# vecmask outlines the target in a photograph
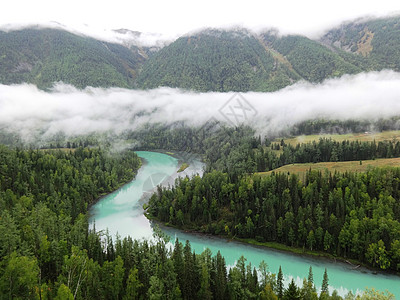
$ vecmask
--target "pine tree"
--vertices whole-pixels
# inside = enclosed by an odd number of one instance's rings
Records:
[[[313,277],[312,266],[310,266],[309,271],[308,278],[308,282],[309,284],[313,284],[314,282]]]
[[[321,294],[324,294],[329,295],[329,293],[328,286],[329,288],[328,279],[327,270],[326,267],[324,273],[323,278],[321,290]]]
[[[135,268],[130,270],[126,285],[126,294],[124,298],[125,300],[132,299],[138,299],[139,297],[139,292],[141,287],[144,285],[140,282],[138,274],[138,270],[139,269]]]
[[[288,287],[285,291],[283,299],[292,300],[300,300],[300,297],[298,289],[294,282],[293,277]]]
[[[213,261],[214,261],[216,273],[215,271],[215,293],[214,295],[215,299],[224,299],[226,295],[227,289],[227,274],[225,260],[223,256],[221,254],[219,250],[216,256]]]
[[[198,298],[201,299],[207,300],[212,298],[212,295],[210,289],[210,275],[206,264],[202,264],[201,267],[201,268],[200,289],[198,293]]]
[[[283,297],[283,275],[282,270],[280,265],[277,279],[277,294],[279,299],[282,299]]]
[[[173,261],[174,265],[174,269],[177,276],[177,281],[180,287],[184,286],[183,285],[184,279],[184,265],[183,252],[182,245],[177,238],[175,242],[175,244],[172,256]]]

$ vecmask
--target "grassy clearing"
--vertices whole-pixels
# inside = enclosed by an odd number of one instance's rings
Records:
[[[323,171],[327,170],[331,172],[344,172],[348,171],[357,172],[366,172],[369,168],[380,167],[400,167],[400,158],[385,158],[387,159],[365,160],[360,166],[360,161],[331,162],[312,163],[296,164],[286,165],[268,172],[259,172],[254,174],[263,175],[268,175],[274,172],[288,173],[293,174],[297,174],[301,178],[303,178],[309,169]]]
[[[185,163],[183,163],[180,167],[177,172],[180,173],[178,172],[183,172],[185,169],[189,167],[189,164]]]
[[[321,138],[326,138],[331,139],[337,141],[342,141],[346,140],[353,141],[373,141],[373,140],[377,141],[392,140],[400,140],[400,130],[394,131],[388,131],[373,133],[375,132],[361,133],[354,133],[339,135],[340,134],[331,135],[333,134],[317,135],[306,135],[283,139],[286,144],[290,144],[294,146],[300,143],[306,143],[314,141],[318,141]],[[280,142],[282,139],[277,139],[273,142]]]

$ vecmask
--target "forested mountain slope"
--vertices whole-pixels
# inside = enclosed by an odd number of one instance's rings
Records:
[[[312,82],[320,82],[327,78],[334,76],[340,76],[346,74],[354,74],[363,71],[363,65],[357,65],[352,62],[348,61],[335,52],[322,45],[318,42],[302,36],[291,35],[280,37],[267,33],[262,35],[261,36],[261,40],[269,51],[273,51],[280,53],[281,57],[287,61],[302,79]]]
[[[159,86],[166,86],[177,87],[202,91],[267,91],[281,88],[300,78],[287,63],[279,63],[272,52],[266,50],[264,46],[250,33],[242,30],[232,31],[208,30],[196,34],[180,38],[170,45],[162,49],[147,62],[138,78],[138,86],[145,88],[153,88]]]
[[[345,51],[350,54],[365,57],[370,69],[377,70],[388,68],[396,71],[400,71],[400,17],[390,17],[392,18],[366,20],[353,22],[344,24],[338,28],[329,31],[321,40],[325,44],[330,46],[334,49],[340,49]]]
[[[80,88],[88,86],[95,86],[108,87],[112,86],[125,87],[133,87],[137,71],[147,57],[143,50],[135,47],[129,49],[121,45],[99,41],[91,38],[78,36],[65,31],[52,29],[25,29],[8,33],[0,31],[0,82],[4,84],[20,83],[25,82],[32,83],[42,88],[50,87],[55,82],[62,81]]]
[[[319,40],[313,40],[303,36],[295,35],[282,36],[272,30],[259,34],[243,29],[222,30],[216,29],[209,29],[183,36],[155,53],[144,47],[128,46],[109,43],[55,29],[27,29],[5,33],[0,30],[0,83],[7,84],[26,82],[35,84],[41,88],[51,87],[54,82],[62,81],[80,88],[89,86],[137,88],[147,89],[162,86],[176,87],[190,90],[203,91],[260,91],[265,92],[278,90],[300,80],[318,83],[328,78],[368,71],[387,69],[400,71],[400,17],[387,18],[349,22],[329,31]]]

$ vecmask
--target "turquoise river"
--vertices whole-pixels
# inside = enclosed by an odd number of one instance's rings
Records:
[[[301,287],[303,278],[308,275],[308,267],[312,265],[316,287],[320,290],[324,269],[327,268],[331,293],[334,288],[343,296],[350,290],[354,293],[361,291],[368,287],[373,287],[379,290],[387,290],[396,295],[396,299],[400,299],[400,277],[381,273],[376,274],[364,268],[354,270],[351,265],[326,259],[318,259],[286,253],[262,247],[258,247],[207,235],[187,233],[176,229],[162,227],[163,231],[171,237],[173,242],[177,236],[181,242],[189,240],[193,249],[199,254],[208,247],[214,255],[219,250],[226,260],[227,265],[233,266],[236,260],[242,255],[246,256],[247,264],[251,262],[252,266],[258,267],[259,263],[263,260],[267,263],[271,272],[276,273],[281,265],[286,278],[286,282],[294,278],[296,283]],[[109,233],[114,236],[118,233],[122,237],[130,236],[136,239],[152,239],[152,225],[143,214],[143,196],[152,192],[155,186],[161,184],[165,185],[172,184],[178,175],[178,159],[169,155],[156,152],[138,151],[137,154],[142,158],[144,162],[135,179],[121,188],[98,201],[91,209],[90,227],[95,225],[97,231],[108,229]],[[191,159],[189,168],[182,175],[190,175],[196,173],[202,173],[203,164],[198,159]]]

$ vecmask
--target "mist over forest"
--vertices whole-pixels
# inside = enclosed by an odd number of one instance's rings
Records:
[[[57,22],[0,24],[0,299],[271,299],[338,300],[394,299],[399,296],[400,244],[400,15],[383,13],[342,23],[345,15],[328,17],[312,30],[298,25],[298,33],[291,27],[295,19],[285,8],[284,17],[292,29],[264,27],[254,23],[213,27],[191,26],[186,34],[176,29],[174,35],[150,34],[123,28],[96,30],[85,24],[78,28]],[[203,3],[196,16],[191,11],[183,17],[199,17],[202,8],[214,12],[220,1],[211,8]],[[145,15],[124,5],[124,10],[135,20]],[[264,20],[266,11],[261,9],[250,18]],[[165,2],[165,11],[157,9],[167,17],[173,4]],[[152,6],[151,22],[160,24]],[[351,10],[353,3],[346,3],[346,12]],[[299,11],[291,9],[296,15],[305,18]],[[109,8],[123,5],[108,3]],[[183,235],[183,240],[169,240]],[[321,7],[327,13],[325,2]]]
[[[400,74],[393,71],[382,71],[343,76],[338,79],[329,79],[320,84],[302,82],[273,93],[261,93],[249,92],[240,94],[251,107],[247,114],[239,108],[234,109],[236,116],[231,114],[224,108],[238,106],[234,93],[198,93],[172,88],[161,88],[150,90],[131,90],[119,88],[88,88],[81,90],[59,82],[49,91],[43,91],[32,85],[27,84],[0,86],[0,125],[4,133],[19,135],[22,142],[31,143],[37,141],[45,141],[61,134],[66,137],[73,137],[90,134],[120,135],[124,132],[140,129],[146,124],[162,124],[171,125],[178,122],[195,127],[200,127],[210,119],[215,119],[229,126],[250,125],[261,136],[277,136],[281,134],[289,134],[296,125],[309,120],[320,119],[330,121],[343,121],[354,120],[371,123],[370,131],[378,130],[372,124],[382,119],[387,120],[400,114]],[[398,124],[393,124],[394,129]]]

